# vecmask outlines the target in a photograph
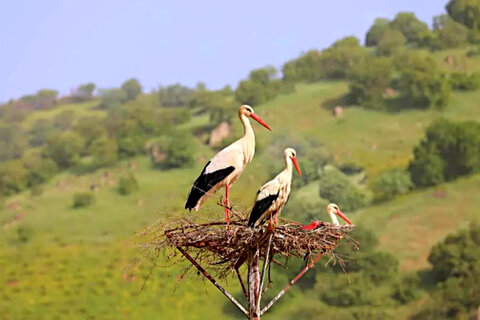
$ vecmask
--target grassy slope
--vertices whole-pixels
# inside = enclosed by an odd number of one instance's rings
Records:
[[[147,158],[135,159],[138,165],[136,173],[141,189],[127,198],[116,195],[113,185],[106,185],[97,192],[97,201],[90,209],[70,210],[72,192],[86,190],[93,181],[101,184],[101,172],[79,177],[66,173],[59,176],[47,186],[43,195],[33,198],[27,193],[10,198],[8,202],[18,200],[21,206],[19,210],[5,209],[0,212],[0,224],[7,225],[19,211],[24,219],[0,232],[0,311],[7,319],[68,317],[73,319],[96,318],[126,319],[145,318],[167,319],[173,316],[184,319],[222,318],[222,311],[218,306],[224,299],[208,285],[200,285],[189,276],[179,286],[174,279],[175,270],[159,268],[141,293],[141,277],[132,282],[122,279],[134,256],[135,233],[159,217],[163,218],[180,210],[190,183],[201,168],[200,161],[196,168],[163,172],[151,170]],[[326,144],[339,162],[355,162],[364,166],[371,177],[388,168],[407,165],[412,147],[421,137],[426,126],[440,115],[429,111],[409,111],[398,114],[389,114],[353,108],[345,110],[343,119],[333,119],[329,110],[321,106],[347,91],[347,84],[341,82],[300,85],[294,94],[282,96],[257,108],[257,112],[271,125],[274,131],[270,133],[255,124],[259,146],[269,145],[275,135],[286,134],[298,138],[312,137]],[[426,267],[426,255],[431,245],[447,233],[466,223],[472,217],[479,217],[480,201],[473,196],[480,187],[479,177],[471,177],[444,186],[447,198],[434,198],[431,190],[415,192],[385,204],[371,207],[353,216],[353,220],[375,229],[381,238],[381,247],[398,255],[405,270]],[[260,152],[231,192],[237,206],[247,207],[252,200],[256,188],[266,177],[265,169],[272,160],[270,154]],[[480,120],[479,92],[454,95],[452,104],[442,115],[457,120],[474,119]],[[25,244],[15,242],[19,226],[32,231],[31,241]],[[108,170],[113,178],[117,179],[126,167],[125,163]],[[202,212],[204,216],[213,215],[205,212],[220,212],[212,200]],[[202,146],[200,158],[208,158],[213,152]],[[239,133],[242,129],[236,123],[235,132]],[[205,119],[193,119],[199,124]],[[274,163],[281,163],[281,159],[274,159]]]

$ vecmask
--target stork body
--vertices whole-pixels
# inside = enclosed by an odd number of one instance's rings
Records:
[[[253,129],[248,118],[252,118],[270,130],[267,124],[258,116],[253,111],[252,107],[246,105],[242,105],[239,110],[239,116],[244,128],[244,136],[222,150],[216,155],[208,161],[201,173],[194,183],[188,195],[185,205],[185,209],[193,210],[197,211],[206,200],[210,197],[218,190],[225,186],[226,192],[225,202],[226,208],[226,219],[228,223],[229,207],[228,199],[230,186],[237,181],[246,166],[253,158],[255,151],[255,137]]]
[[[346,222],[351,225],[353,225],[353,223],[342,213],[337,205],[333,203],[330,203],[327,207],[327,212],[332,222],[335,226],[340,226],[340,224],[337,218],[338,215],[341,218]],[[314,221],[308,225],[302,226],[302,229],[307,230],[313,230],[317,228],[322,225],[322,222],[321,222],[317,220]]]
[[[250,227],[256,227],[262,224],[269,215],[272,221],[272,215],[275,214],[275,224],[278,224],[278,215],[281,211],[287,202],[290,194],[291,189],[292,171],[294,165],[299,175],[301,174],[296,158],[296,154],[295,150],[291,148],[287,148],[284,152],[285,158],[285,169],[274,178],[266,183],[258,190],[256,200],[253,208],[250,214],[248,225]]]

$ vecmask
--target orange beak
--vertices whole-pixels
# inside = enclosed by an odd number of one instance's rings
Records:
[[[353,225],[353,223],[339,210],[335,213],[346,222],[351,225]]]
[[[302,176],[301,171],[298,164],[297,159],[298,158],[295,157],[291,158],[293,163],[295,167],[297,172],[298,172],[299,176]]]
[[[252,118],[260,124],[262,125],[269,130],[272,131],[270,127],[257,115],[255,113],[251,113],[250,117]]]

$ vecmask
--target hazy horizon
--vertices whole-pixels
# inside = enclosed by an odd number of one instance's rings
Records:
[[[321,4],[315,1],[301,1],[295,3],[295,7],[270,1],[258,3],[251,1],[235,4],[213,1],[190,3],[183,1],[161,4],[154,1],[139,1],[135,3],[106,1],[99,3],[93,1],[73,2],[56,0],[43,3],[32,1],[11,2],[3,4],[0,26],[0,39],[3,49],[0,67],[4,76],[0,81],[0,102],[35,92],[42,88],[58,89],[62,95],[81,83],[93,82],[100,88],[118,87],[124,80],[133,77],[138,78],[147,93],[159,85],[178,83],[193,86],[200,81],[205,82],[209,88],[218,88],[228,84],[235,87],[239,81],[247,76],[250,70],[270,64],[279,67],[285,62],[312,48],[322,49],[344,36],[354,35],[363,42],[365,33],[377,17],[393,18],[399,11],[412,11],[422,20],[431,25],[433,16],[443,13],[446,1],[428,1],[398,0],[386,2],[381,0],[349,1]]]

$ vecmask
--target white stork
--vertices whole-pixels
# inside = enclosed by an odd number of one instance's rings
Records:
[[[333,203],[330,203],[327,207],[327,212],[331,218],[332,222],[335,226],[340,226],[340,224],[337,218],[337,215],[350,225],[354,224],[342,213],[337,205]],[[317,220],[314,221],[308,225],[302,226],[302,229],[307,230],[313,230],[322,225],[322,222],[321,222]]]
[[[240,106],[238,114],[244,128],[244,136],[222,150],[207,162],[199,177],[195,181],[188,195],[185,205],[185,209],[193,210],[197,211],[204,202],[214,193],[220,188],[225,187],[225,214],[226,222],[229,223],[229,203],[228,199],[230,186],[239,178],[245,167],[253,158],[255,150],[255,135],[249,120],[249,117],[255,120],[269,130],[271,129],[259,116],[255,114],[252,107],[247,105]]]
[[[285,169],[274,178],[266,183],[258,190],[256,200],[253,208],[250,214],[248,225],[250,227],[256,227],[262,224],[266,219],[269,214],[270,216],[270,226],[272,223],[272,214],[275,213],[275,226],[278,222],[278,215],[285,205],[288,200],[291,191],[292,167],[294,166],[300,176],[302,175],[296,157],[296,151],[291,148],[284,149],[285,161]]]

